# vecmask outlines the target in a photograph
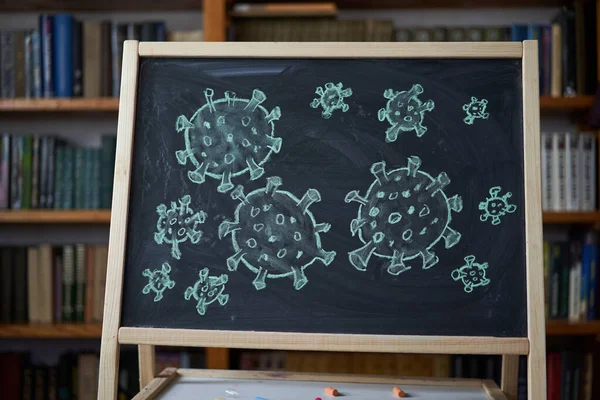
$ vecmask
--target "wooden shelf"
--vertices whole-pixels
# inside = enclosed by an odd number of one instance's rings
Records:
[[[546,334],[549,336],[572,335],[600,335],[600,320],[592,321],[584,321],[575,323],[571,323],[567,320],[549,320],[546,324]]]
[[[543,212],[543,223],[552,224],[567,224],[576,223],[580,224],[600,222],[600,212],[596,211],[592,212]]]
[[[558,98],[547,96],[540,96],[540,108],[543,110],[586,110],[591,108],[594,102],[594,96],[588,95],[581,95],[583,96],[567,97],[558,97]]]
[[[23,224],[45,224],[49,223],[56,224],[106,224],[110,223],[110,210],[24,210],[20,211],[16,210],[8,210],[6,211],[0,211],[0,223],[8,224],[12,223]]]
[[[101,324],[0,324],[0,338],[17,338],[40,339],[97,339],[101,338]]]
[[[17,98],[15,99],[0,99],[0,112],[114,112],[118,111],[118,98],[85,98],[63,99],[54,98],[42,99],[29,99]]]

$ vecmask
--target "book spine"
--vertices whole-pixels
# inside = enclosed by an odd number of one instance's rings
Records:
[[[72,93],[73,97],[82,97],[83,95],[83,54],[83,31],[82,33],[83,27],[82,22],[73,20],[72,27],[72,48],[71,52],[73,60],[72,73],[72,86],[73,84]]]
[[[75,182],[74,175],[75,149],[70,146],[66,146],[64,150],[63,158],[64,157],[62,176],[63,198],[63,209],[74,209],[74,202],[75,198],[74,193]]]
[[[92,200],[91,209],[100,209],[100,167],[101,169],[100,160],[100,155],[101,149],[93,149],[93,167],[91,180],[92,184]]]
[[[543,132],[541,136],[541,152],[542,196],[542,204],[543,210],[549,210],[553,207],[552,189],[553,191],[552,182],[552,135],[548,133]]]
[[[39,271],[39,257],[38,248],[32,246],[27,248],[27,283],[28,313],[28,319],[30,323],[37,323],[41,322],[39,318],[39,304],[38,300],[40,276]]]
[[[33,54],[32,39],[33,31],[25,31],[24,55],[25,57],[24,61],[25,65],[24,69],[25,77],[25,98],[33,98],[33,67],[32,58]]]
[[[42,136],[40,139],[39,169],[39,208],[44,209],[48,208],[47,201],[47,192],[48,154],[48,137]]]
[[[112,68],[112,57],[111,44],[112,40],[111,31],[111,23],[107,21],[103,21],[101,24],[100,41],[100,52],[101,56],[100,67],[100,76],[101,82],[100,84],[101,96],[107,97],[112,95],[112,79],[113,75]]]
[[[582,281],[580,292],[580,307],[579,314],[580,318],[587,319],[588,300],[590,273],[591,264],[592,250],[593,245],[588,243],[583,245],[582,252],[582,262],[581,283]]]
[[[40,30],[34,30],[31,35],[32,51],[32,97],[37,98],[41,98],[43,94],[42,77],[42,64],[40,36]]]
[[[545,319],[547,320],[550,315],[549,311],[550,301],[550,282],[551,258],[551,249],[552,247],[549,241],[543,241],[543,251],[544,273],[544,294],[545,302],[544,300],[545,310]]]
[[[112,94],[115,98],[119,96],[120,77],[120,49],[122,45],[120,36],[119,27],[118,23],[114,22],[111,25],[111,35],[112,77]]]
[[[560,277],[561,266],[560,264],[562,259],[561,252],[561,246],[557,243],[552,243],[552,268],[550,272],[550,318],[559,318],[559,314]]]
[[[54,208],[54,204],[55,200],[54,198],[55,188],[55,171],[56,141],[54,137],[48,137],[47,140],[48,148],[47,152],[48,156],[47,165],[47,178],[46,189],[47,196],[46,198],[47,208]]]
[[[46,14],[42,14],[40,17],[40,39],[41,61],[41,74],[43,97],[49,98],[54,96],[54,77],[53,66],[54,66],[52,50],[53,46],[53,16]]]
[[[63,271],[62,283],[63,281],[62,290],[62,322],[74,322],[74,314],[73,305],[75,274],[75,263],[74,250],[73,246],[68,245],[63,247]]]
[[[569,301],[568,308],[568,319],[574,322],[579,320],[579,313],[580,305],[579,303],[581,286],[579,281],[581,274],[581,263],[577,260],[572,260],[571,262],[569,274],[569,292],[568,297]]]
[[[77,244],[75,247],[76,256],[75,263],[75,296],[74,301],[75,321],[80,322],[84,322],[85,303],[86,269],[86,249],[84,244]]]
[[[560,266],[560,275],[559,279],[560,285],[559,302],[560,300],[559,309],[559,318],[568,319],[569,291],[569,279],[570,269],[569,258],[568,243],[562,243]]]
[[[561,209],[559,178],[561,168],[560,157],[561,151],[559,147],[560,145],[560,133],[552,133],[552,159],[551,163],[552,167],[551,173],[552,183],[551,185],[552,189],[552,200],[553,198],[552,207],[552,211],[560,211]]]
[[[581,140],[583,149],[581,153],[582,159],[582,189],[581,209],[587,211],[594,211],[596,204],[596,156],[596,139],[593,134],[587,133],[582,133],[580,140]]]
[[[22,136],[13,137],[12,144],[11,149],[12,147],[11,168],[10,166],[11,174],[11,191],[10,189],[11,207],[13,209],[20,209],[21,207],[20,183],[21,177],[21,162]]]
[[[23,141],[22,166],[22,173],[21,206],[22,209],[31,209],[32,185],[32,172],[33,174],[32,166],[33,140],[32,136],[27,135],[23,137]]]
[[[78,147],[74,149],[75,155],[75,165],[74,169],[75,177],[74,189],[75,199],[74,207],[77,209],[81,209],[85,208],[85,185],[86,181],[85,160],[85,149],[81,147]]]
[[[22,366],[21,375],[21,400],[34,400],[34,366],[27,362]]]
[[[13,297],[14,297],[13,290],[13,271],[15,267],[12,262],[11,248],[7,247],[0,248],[0,275],[1,279],[0,286],[0,323],[11,323],[13,318],[12,319]]]
[[[21,98],[25,98],[26,77],[25,54],[25,30],[20,30],[13,33],[14,37],[15,55],[14,67],[15,85],[15,89],[14,97]]]
[[[62,249],[56,249],[55,252],[53,261],[54,263],[54,291],[55,295],[54,302],[54,318],[56,323],[62,322],[62,304],[63,306],[62,297],[63,293],[62,292],[63,263],[63,258]]]
[[[588,297],[587,320],[593,321],[596,319],[597,311],[597,286],[598,264],[598,243],[593,243],[591,251],[590,269]]]
[[[570,185],[568,189],[569,192],[568,201],[569,210],[574,211],[579,211],[581,202],[580,197],[581,189],[581,169],[580,144],[580,135],[577,133],[572,133],[570,137],[570,147],[571,151],[569,163],[570,163]]]
[[[53,35],[54,44],[53,49],[55,95],[55,97],[73,97],[73,56],[72,52],[73,48],[72,40],[73,28],[73,24],[72,17],[68,14],[61,13],[54,16]]]
[[[15,98],[15,42],[14,32],[8,31],[4,31],[0,33],[1,59],[0,69],[2,74],[1,87],[1,97],[6,98]]]
[[[0,151],[0,209],[8,209],[10,205],[10,166],[11,144],[11,136],[7,133],[1,134]]]
[[[562,97],[562,79],[563,74],[562,67],[562,40],[561,25],[557,23],[553,23],[551,29],[552,35],[551,42],[552,46],[551,55],[552,62],[551,75],[551,97]]]
[[[64,169],[64,146],[57,146],[55,150],[55,154],[54,183],[54,209],[62,209],[64,204],[63,195],[64,191],[62,181],[62,177]]]
[[[35,209],[39,208],[39,185],[40,151],[40,136],[36,136],[32,138],[32,149],[31,182],[31,192],[30,200],[31,208]]]
[[[162,42],[166,41],[166,31],[165,22],[161,21],[154,23],[155,29],[155,40],[159,42]],[[444,32],[445,34],[445,29]]]

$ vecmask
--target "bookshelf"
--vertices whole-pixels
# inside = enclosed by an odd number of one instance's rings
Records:
[[[594,321],[570,322],[566,320],[551,320],[546,323],[546,332],[547,336],[571,336],[575,335],[579,336],[586,335],[600,335],[600,321]]]
[[[0,223],[5,224],[15,223],[22,224],[106,224],[110,223],[110,210],[24,210],[22,211],[0,211]]]
[[[600,212],[596,211],[592,212],[543,212],[543,224],[590,224],[600,222]]]
[[[0,112],[92,112],[118,112],[118,98],[84,98],[62,99],[53,98],[43,99],[28,99],[19,98],[15,99],[0,99]]]
[[[101,336],[102,324],[0,324],[0,337],[5,339],[12,338],[43,339],[99,339]]]

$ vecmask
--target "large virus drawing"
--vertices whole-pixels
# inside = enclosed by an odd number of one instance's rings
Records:
[[[396,141],[400,133],[414,130],[419,138],[424,135],[428,128],[422,125],[424,118],[425,111],[430,111],[434,109],[434,102],[428,99],[424,104],[417,96],[423,92],[423,87],[419,84],[414,84],[410,90],[398,92],[391,89],[384,90],[384,97],[388,99],[386,108],[381,108],[378,112],[378,117],[380,121],[388,121],[391,125],[386,131],[386,142],[390,143]]]
[[[143,294],[147,294],[151,291],[155,292],[154,302],[160,301],[163,297],[163,293],[167,288],[171,289],[175,286],[175,282],[170,278],[169,274],[171,270],[171,266],[168,262],[162,263],[161,269],[155,269],[153,272],[149,269],[145,269],[142,273],[143,276],[148,278],[148,282],[142,290]]]
[[[343,85],[341,82],[337,84],[330,82],[325,84],[325,88],[318,86],[314,92],[320,96],[313,99],[310,105],[313,108],[323,107],[322,116],[326,119],[331,117],[333,111],[340,109],[344,112],[348,111],[349,107],[344,101],[344,99],[352,95],[352,89],[350,88],[343,89]]]
[[[181,255],[179,244],[188,240],[194,244],[198,243],[203,234],[198,225],[203,224],[207,216],[204,211],[195,212],[190,208],[191,198],[188,194],[179,199],[179,204],[173,201],[169,209],[165,204],[160,204],[156,209],[159,216],[157,223],[157,232],[154,233],[154,239],[157,244],[171,244],[171,254],[175,259],[180,259]]]
[[[201,315],[205,315],[207,306],[217,301],[222,307],[229,301],[229,294],[223,294],[228,277],[225,273],[217,277],[213,276],[208,276],[209,272],[208,268],[203,268],[199,273],[199,278],[194,285],[187,288],[184,294],[184,299],[189,300],[192,296],[197,301],[196,310]]]
[[[484,211],[480,216],[480,221],[487,221],[491,216],[493,225],[498,225],[502,222],[500,218],[508,213],[513,213],[517,209],[516,205],[510,204],[508,203],[508,199],[512,196],[512,192],[508,192],[502,196],[499,196],[501,189],[498,185],[489,189],[490,197],[486,198],[486,200],[479,203],[479,210]]]
[[[471,293],[474,287],[489,285],[490,280],[486,278],[486,270],[488,267],[488,263],[486,262],[482,264],[475,263],[475,256],[471,255],[464,258],[466,262],[465,265],[452,271],[451,275],[454,281],[461,281],[464,285],[464,291],[467,293]]]
[[[330,223],[317,223],[309,208],[313,203],[321,200],[320,193],[315,189],[309,189],[300,200],[289,192],[278,189],[282,182],[280,177],[269,177],[267,181],[266,187],[254,190],[246,195],[241,185],[231,192],[231,198],[241,201],[235,211],[235,222],[225,221],[219,226],[219,239],[231,234],[235,254],[228,258],[227,264],[230,271],[236,271],[240,262],[256,275],[253,284],[257,291],[266,287],[265,278],[273,279],[287,277],[293,278],[293,285],[296,290],[301,289],[308,281],[304,271],[309,265],[318,260],[329,266],[337,254],[333,251],[326,251],[322,248],[320,233],[329,232]]]
[[[478,100],[476,97],[471,97],[471,102],[463,105],[462,109],[466,112],[467,116],[462,120],[467,124],[472,125],[475,119],[488,119],[489,113],[486,112],[485,113],[488,101],[485,99]]]
[[[419,169],[422,162],[419,157],[413,156],[408,159],[408,167],[387,171],[385,162],[378,162],[372,165],[371,171],[376,177],[363,198],[356,189],[348,193],[345,199],[346,203],[359,202],[358,218],[352,220],[350,228],[353,237],[357,232],[363,246],[349,253],[350,263],[358,270],[365,271],[372,255],[390,260],[385,264],[388,274],[397,275],[411,268],[405,262],[418,257],[422,257],[422,269],[429,269],[440,260],[431,249],[443,238],[446,248],[450,248],[459,242],[461,234],[450,227],[453,212],[461,212],[463,204],[461,196],[455,195],[449,198],[443,190],[451,181],[444,171],[435,178]]]
[[[273,152],[279,153],[282,143],[282,139],[274,136],[274,122],[281,117],[280,107],[275,107],[270,113],[261,105],[266,99],[265,93],[255,88],[251,100],[238,98],[234,92],[226,91],[224,97],[213,101],[214,91],[209,88],[204,91],[206,103],[192,115],[190,119],[183,115],[177,117],[176,128],[178,132],[184,132],[185,150],[177,150],[176,156],[179,163],[184,166],[189,160],[195,169],[188,172],[188,178],[195,183],[204,183],[206,175],[221,180],[218,190],[221,194],[234,188],[230,178],[248,173],[253,181],[265,173],[262,165],[266,163]]]

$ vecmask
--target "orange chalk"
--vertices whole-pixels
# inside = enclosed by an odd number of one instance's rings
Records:
[[[330,396],[334,396],[334,397],[339,395],[339,394],[338,390],[332,387],[328,387],[325,389],[325,393]]]
[[[405,392],[401,389],[399,387],[395,386],[393,389],[393,394],[398,397],[401,398],[405,398],[406,396]]]

